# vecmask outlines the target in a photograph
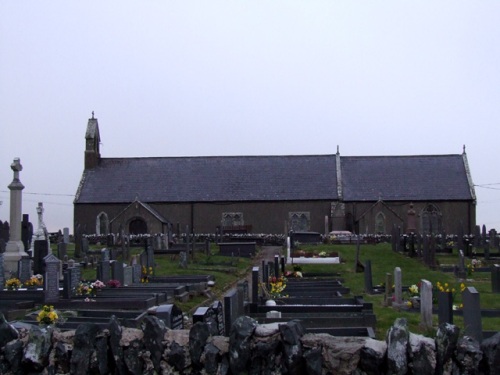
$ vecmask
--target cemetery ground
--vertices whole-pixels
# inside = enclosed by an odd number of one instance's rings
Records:
[[[411,258],[405,254],[393,252],[389,243],[362,245],[359,258],[362,263],[366,260],[371,260],[373,287],[384,284],[386,274],[394,272],[395,266],[402,269],[402,286],[418,285],[422,279],[429,280],[433,286],[434,298],[437,294],[436,285],[439,283],[455,290],[453,303],[459,308],[462,302],[460,284],[475,287],[480,294],[480,304],[482,309],[495,309],[500,307],[500,294],[492,294],[490,272],[473,272],[463,281],[456,278],[453,272],[443,272],[438,268],[431,271],[419,258]],[[387,331],[397,318],[403,317],[407,319],[410,331],[433,337],[438,325],[438,316],[433,314],[433,330],[425,330],[420,326],[421,318],[419,309],[396,309],[384,305],[384,294],[365,294],[364,272],[356,272],[355,260],[356,256],[356,245],[307,245],[303,244],[300,249],[314,254],[338,252],[342,260],[340,264],[300,264],[304,278],[310,273],[337,273],[351,291],[351,296],[363,296],[364,300],[372,303],[377,322],[375,334],[377,339],[384,340]],[[212,244],[209,256],[202,252],[195,252],[194,258],[190,255],[187,268],[179,268],[179,258],[171,255],[156,255],[155,276],[210,274],[214,276],[216,281],[210,296],[194,296],[188,302],[175,302],[179,308],[190,315],[200,306],[206,305],[213,300],[221,300],[224,293],[251,273],[252,266],[259,266],[261,249],[254,259],[239,257],[230,257],[218,255],[218,246]],[[499,317],[482,317],[482,328],[486,331],[500,331]],[[437,254],[437,263],[443,265],[453,265],[457,263],[458,255],[455,249],[452,254]],[[82,270],[82,278],[91,281],[95,280],[96,271],[95,267],[88,267]],[[464,328],[462,315],[454,315],[454,322],[463,332]],[[286,270],[293,271],[292,265],[288,264]],[[404,300],[409,297],[408,292],[404,292]],[[72,255],[72,248],[70,244],[68,255]],[[101,249],[102,245],[90,248]],[[484,266],[491,265],[482,260]],[[137,248],[137,254],[143,249]],[[284,248],[280,255],[285,255]],[[132,255],[136,254],[132,247]],[[465,262],[470,264],[470,259]]]

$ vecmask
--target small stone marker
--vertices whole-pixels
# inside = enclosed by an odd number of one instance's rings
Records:
[[[400,267],[396,267],[394,271],[394,275],[395,293],[395,298],[394,303],[395,307],[400,308],[402,304],[402,272]]]
[[[482,324],[479,293],[474,287],[468,287],[462,292],[463,308],[464,330],[464,334],[471,337],[475,339],[481,344],[483,336],[482,331]]]
[[[422,279],[421,282],[420,300],[421,300],[420,304],[421,314],[421,324],[424,329],[428,329],[432,328],[432,284],[430,281]]]
[[[59,276],[58,276],[60,260],[53,254],[48,254],[44,259],[45,266],[44,287],[44,303],[55,303],[59,301]]]
[[[392,304],[392,293],[393,279],[393,275],[390,273],[386,273],[385,283],[385,287],[384,302],[385,306],[391,306]]]
[[[123,268],[124,281],[123,285],[127,286],[132,284],[133,282],[133,269],[131,266],[127,266]]]
[[[253,267],[252,270],[252,288],[251,301],[256,304],[258,304],[258,297],[259,285],[258,281],[259,277],[259,267]]]

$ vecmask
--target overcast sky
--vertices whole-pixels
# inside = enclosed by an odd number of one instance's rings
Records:
[[[15,157],[22,158],[23,210],[36,226],[36,202],[44,202],[44,220],[50,232],[73,226],[73,201],[83,170],[86,124],[93,110],[99,121],[102,157],[334,154],[339,144],[341,156],[379,155],[461,154],[465,144],[474,185],[477,197],[477,224],[500,230],[499,122],[500,116],[500,1],[371,1],[164,1],[0,1],[0,202],[0,220],[9,220],[9,185],[13,177],[10,165]]]

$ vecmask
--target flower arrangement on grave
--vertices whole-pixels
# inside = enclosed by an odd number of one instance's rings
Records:
[[[320,257],[325,258],[327,255],[326,251],[322,251],[318,254],[319,256]]]
[[[112,279],[107,282],[107,286],[110,288],[117,288],[121,287],[121,284],[119,280]]]
[[[105,286],[105,284],[99,280],[95,280],[97,281],[90,283],[92,282],[81,281],[75,289],[75,294],[79,296],[95,296],[99,290],[103,289]]]
[[[39,287],[43,286],[43,276],[39,274],[35,275],[34,275],[29,279],[24,282],[24,286],[29,287]]]
[[[48,325],[55,324],[59,320],[59,316],[53,306],[49,305],[44,305],[38,314],[36,318],[40,325]]]
[[[459,287],[454,287],[448,283],[444,283],[444,284],[438,281],[436,284],[436,292],[451,293],[452,293],[452,301],[454,301],[458,291],[461,293],[466,289],[466,287],[465,283],[461,283],[457,286]],[[462,303],[458,305],[454,304],[452,309],[456,310],[463,307]]]
[[[470,276],[475,272],[475,269],[481,267],[482,265],[481,261],[478,259],[472,259],[470,263],[467,264],[467,275]]]
[[[303,277],[302,268],[300,265],[296,264],[294,264],[293,267],[293,271],[286,271],[285,273],[285,277],[289,278],[290,277],[301,278]]]
[[[153,274],[153,268],[151,267],[142,266],[141,273],[141,283],[148,283],[149,281],[150,276]]]
[[[21,281],[17,278],[11,278],[7,280],[6,279],[5,285],[6,289],[11,290],[15,290],[19,289],[22,285]]]
[[[408,288],[408,292],[411,298],[412,297],[418,297],[419,295],[419,285],[415,284],[413,284]]]
[[[265,285],[265,283],[262,284],[263,293],[268,299],[272,299],[286,297],[288,296],[282,293],[285,289],[287,280],[284,276],[278,278],[274,276],[269,278],[269,287]]]

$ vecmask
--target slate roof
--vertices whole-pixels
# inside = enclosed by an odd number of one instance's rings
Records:
[[[302,156],[245,156],[189,157],[127,158],[102,158],[96,168],[84,171],[74,203],[130,203],[137,199],[142,202],[227,202],[252,201],[338,200],[336,160],[336,155],[306,155]],[[342,197],[344,201],[393,201],[474,200],[473,189],[469,184],[465,155],[382,156],[340,156]]]
[[[463,155],[424,155],[422,156],[379,156],[341,157],[341,170],[343,194],[344,201],[376,201],[380,198],[385,201],[401,200],[406,201],[433,200],[473,200],[464,161]]]
[[[136,198],[142,202],[198,202],[320,200],[334,200],[338,199],[336,185],[336,155],[311,155],[309,156],[237,156],[215,157],[169,157],[147,158],[102,158],[96,168],[84,171],[74,203],[121,203],[134,201]]]

